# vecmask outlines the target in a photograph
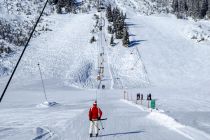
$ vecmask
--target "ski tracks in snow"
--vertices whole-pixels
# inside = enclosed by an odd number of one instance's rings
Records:
[[[158,124],[167,128],[181,135],[190,140],[210,140],[210,136],[204,132],[201,131],[197,129],[193,128],[189,126],[183,125],[167,115],[157,110],[152,110],[137,104],[136,104],[133,102],[125,100],[120,100],[123,102],[129,105],[137,108],[141,110],[142,111],[147,112],[149,113],[146,118],[147,118]]]
[[[105,129],[99,131],[99,138],[89,138],[88,130],[89,128],[88,109],[75,118],[74,118],[72,122],[66,130],[65,135],[62,139],[69,139],[69,138],[77,140],[99,139],[102,140],[131,140],[142,139],[153,140],[155,136],[156,140],[169,140],[167,139],[175,140],[179,139],[180,140],[189,140],[189,138],[184,137],[180,134],[169,129],[164,126],[158,124],[148,118],[149,113],[138,109],[132,106],[128,106],[127,103],[123,102],[119,99],[119,94],[113,94],[112,91],[105,90],[100,93],[102,95],[98,99],[99,106],[103,112],[103,118],[108,118],[107,120],[102,122]]]

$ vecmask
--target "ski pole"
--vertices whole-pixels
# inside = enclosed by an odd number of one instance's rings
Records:
[[[101,121],[102,120],[99,120],[101,125],[102,129],[104,129],[103,125]]]
[[[48,103],[48,101],[47,97],[44,83],[41,70],[39,62],[37,65],[38,65],[39,70],[42,83],[44,95],[45,97],[45,99]]]

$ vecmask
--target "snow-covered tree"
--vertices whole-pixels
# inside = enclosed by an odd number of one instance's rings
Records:
[[[126,27],[125,29],[124,27],[123,32],[123,45],[126,47],[128,47],[130,42],[129,38],[129,34]]]
[[[110,45],[114,45],[114,39],[113,34],[110,40]]]
[[[65,10],[67,13],[71,12],[76,13],[76,0],[58,0],[56,6],[56,12],[59,14],[63,13],[62,12],[62,8],[65,8]]]
[[[206,16],[210,16],[210,1],[208,0],[173,0],[172,6],[175,13],[179,17],[188,16],[192,16],[196,18],[204,18]]]
[[[95,37],[93,36],[90,41],[90,43],[92,43],[96,41]]]
[[[109,34],[113,34],[113,31],[112,26],[108,26],[108,32]]]
[[[106,10],[106,16],[109,22],[113,22],[112,9],[111,5],[109,5]]]

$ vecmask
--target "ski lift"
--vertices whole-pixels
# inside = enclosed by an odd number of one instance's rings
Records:
[[[99,81],[101,80],[101,76],[99,74],[97,77],[98,82]]]

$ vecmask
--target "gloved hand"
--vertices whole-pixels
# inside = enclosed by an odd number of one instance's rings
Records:
[[[92,121],[92,119],[89,119],[89,121]]]
[[[102,118],[98,117],[98,121],[99,120]]]

